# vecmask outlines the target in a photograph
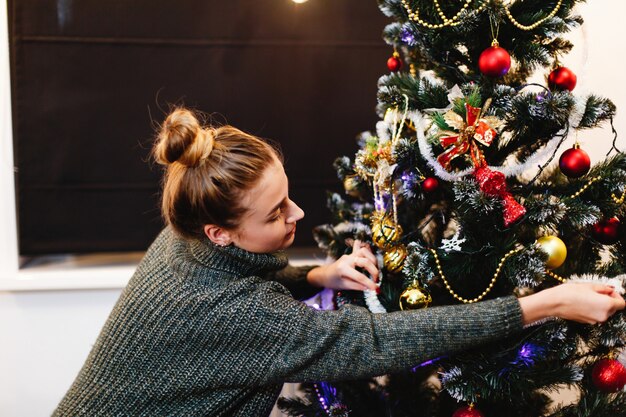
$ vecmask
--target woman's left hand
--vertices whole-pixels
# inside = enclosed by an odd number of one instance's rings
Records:
[[[334,262],[330,264],[317,267],[308,272],[307,279],[309,283],[316,286],[340,290],[377,290],[378,273],[377,261],[369,246],[355,239],[351,254],[344,255]],[[367,271],[371,277],[371,279],[363,273],[356,269],[358,268]]]

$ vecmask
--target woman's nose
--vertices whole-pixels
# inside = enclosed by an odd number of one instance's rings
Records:
[[[290,200],[290,211],[286,221],[288,223],[294,223],[300,220],[304,217],[304,211],[294,202]]]

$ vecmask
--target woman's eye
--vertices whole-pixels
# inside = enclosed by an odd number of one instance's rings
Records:
[[[276,215],[270,219],[272,222],[277,221],[281,218],[283,213],[282,209],[279,209]]]

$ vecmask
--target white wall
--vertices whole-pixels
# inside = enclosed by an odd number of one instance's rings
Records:
[[[0,292],[0,416],[5,417],[38,417],[49,415],[76,375],[111,308],[119,294],[119,289],[107,290],[4,292]],[[588,56],[585,81],[580,79],[576,92],[584,90],[612,98],[620,109],[626,109],[626,85],[623,74],[624,59],[620,41],[626,38],[626,26],[622,20],[626,13],[626,4],[620,2],[592,1],[580,8],[587,22]],[[6,9],[0,11],[0,85],[2,93],[0,104],[0,170],[0,192],[7,194],[9,181],[5,162],[10,156],[10,130],[7,119],[8,56],[6,52]],[[601,159],[610,146],[610,129],[581,135],[582,146],[596,160]],[[14,230],[9,227],[0,231],[0,261],[0,275],[7,262],[13,262],[6,252],[14,249],[2,241],[14,237]],[[564,63],[578,73],[582,74],[583,60],[581,34],[575,33],[579,48]],[[12,195],[1,195],[0,219],[13,215]],[[626,149],[626,123],[624,115],[617,115],[616,127],[622,135],[619,146]],[[1,221],[0,226],[9,224]]]
[[[119,294],[119,290],[101,290],[97,291],[76,291],[13,293],[0,293],[0,415],[7,417],[45,416],[50,414],[75,377],[100,329]]]

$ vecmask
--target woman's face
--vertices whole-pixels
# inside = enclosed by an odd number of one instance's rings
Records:
[[[256,186],[246,193],[242,202],[247,211],[241,219],[237,228],[231,231],[231,238],[234,245],[249,252],[262,253],[268,253],[287,248],[293,243],[296,229],[296,222],[304,217],[304,212],[288,196],[288,180],[282,165],[277,159],[273,164],[266,168]]]

